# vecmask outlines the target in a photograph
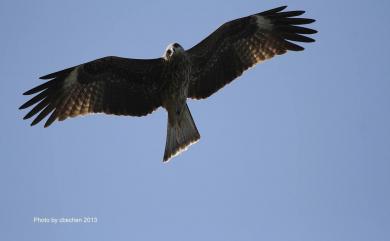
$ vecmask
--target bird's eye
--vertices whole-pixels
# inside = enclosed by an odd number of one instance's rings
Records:
[[[169,48],[167,51],[168,56],[169,54],[170,56],[172,52]]]

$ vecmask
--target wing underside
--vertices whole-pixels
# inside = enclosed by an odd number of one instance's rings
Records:
[[[306,36],[318,32],[315,30],[301,26],[312,23],[313,19],[299,17],[305,11],[283,11],[286,7],[284,6],[242,18],[234,20],[224,24],[202,41],[188,51],[194,61],[194,74],[189,89],[189,97],[199,99],[208,97],[239,76],[247,69],[258,63],[289,51],[302,51],[304,48],[297,44],[297,42],[314,42],[314,39]]]
[[[57,120],[63,120],[70,117],[92,113],[102,113],[120,115],[142,116],[150,113],[161,105],[159,92],[161,83],[160,76],[163,67],[163,63],[161,59],[142,60],[129,59],[117,57],[107,57],[96,60],[41,77],[41,79],[48,79],[50,80],[24,93],[26,95],[36,95],[19,108],[23,109],[34,106],[27,114],[24,118],[25,120],[37,114],[31,125],[35,125],[47,116],[49,116],[45,124],[45,128]]]

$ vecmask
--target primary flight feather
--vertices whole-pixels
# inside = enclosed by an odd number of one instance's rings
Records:
[[[201,99],[208,97],[239,76],[247,69],[262,61],[290,51],[300,51],[305,49],[293,42],[315,42],[312,38],[304,36],[318,31],[300,26],[316,21],[312,19],[296,17],[302,15],[305,11],[283,11],[287,6],[283,6],[228,22],[221,26],[201,42],[188,50],[184,50],[178,43],[168,45],[162,57],[154,59],[132,59],[112,56],[99,59],[47,75],[40,78],[48,81],[24,93],[24,95],[36,95],[19,108],[23,109],[35,105],[27,114],[24,119],[37,115],[31,125],[35,125],[47,116],[45,127],[51,125],[54,121],[91,113],[102,113],[118,115],[139,116],[147,115],[161,106],[168,111],[168,122],[166,143],[163,161],[167,161],[201,138],[186,103],[187,98]]]

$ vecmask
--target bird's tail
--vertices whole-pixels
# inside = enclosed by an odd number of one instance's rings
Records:
[[[173,113],[168,112],[167,136],[164,157],[163,161],[166,162],[183,151],[187,150],[190,145],[196,143],[200,139],[200,135],[195,124],[188,107],[186,103],[179,114]]]

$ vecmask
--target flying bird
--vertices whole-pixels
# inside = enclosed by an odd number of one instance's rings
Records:
[[[162,57],[153,59],[135,59],[111,56],[98,59],[53,73],[44,76],[39,78],[48,81],[27,91],[23,95],[36,95],[19,108],[24,109],[35,105],[27,114],[24,119],[37,115],[30,125],[34,125],[49,115],[44,126],[48,127],[56,120],[62,121],[68,118],[91,113],[101,113],[130,116],[144,116],[151,113],[159,107],[165,108],[168,113],[168,118],[166,143],[163,161],[167,161],[181,152],[200,139],[200,135],[186,102],[187,98],[198,99],[205,99],[241,75],[244,71],[258,63],[289,51],[301,51],[305,49],[293,42],[315,42],[312,38],[304,36],[318,31],[300,25],[314,23],[314,19],[298,17],[305,11],[285,11],[286,5],[266,11],[230,21],[224,24],[195,46],[187,50],[177,43],[169,44]]]

